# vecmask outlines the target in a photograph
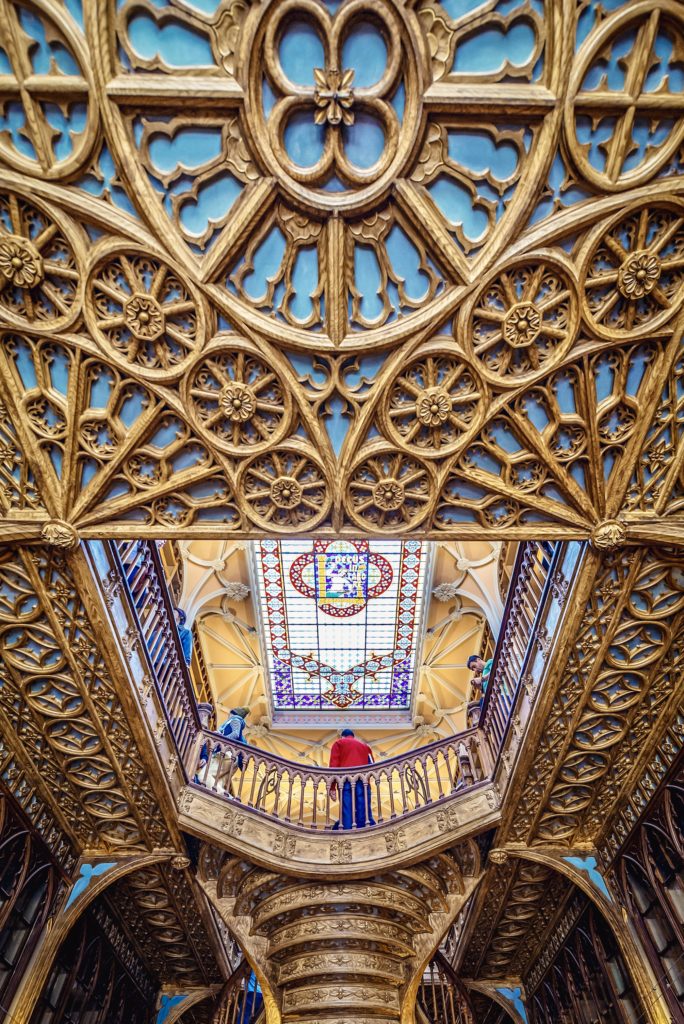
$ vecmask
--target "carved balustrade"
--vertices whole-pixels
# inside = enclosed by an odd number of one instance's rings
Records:
[[[243,744],[235,743],[205,729],[198,757],[194,781],[216,793],[279,821],[318,830],[330,829],[339,817],[339,796],[348,785],[354,795],[358,784],[364,787],[373,822],[380,824],[438,802],[482,779],[483,775],[475,730],[470,730],[420,748],[408,754],[379,762],[373,765],[345,770],[308,767]],[[365,828],[374,823],[367,820]]]
[[[199,713],[191,677],[184,660],[163,570],[154,542],[118,542],[114,548],[162,703],[187,777],[195,783],[280,822],[318,830],[330,829],[339,817],[339,795],[349,786],[355,801],[357,785],[363,786],[372,815],[364,826],[389,821],[450,797],[456,792],[488,777],[504,742],[521,681],[542,636],[547,639],[543,618],[564,546],[532,542],[521,546],[515,565],[502,630],[497,647],[479,729],[474,728],[393,759],[343,772],[304,766],[251,747],[232,743],[207,727],[207,718]]]
[[[194,748],[193,742],[199,728],[199,719],[190,675],[184,659],[177,630],[175,625],[173,608],[165,581],[165,575],[154,542],[124,541],[114,543],[113,549],[119,562],[120,568],[158,690],[181,760],[185,765]]]
[[[212,727],[216,725],[216,714],[212,699],[211,687],[208,670],[201,645],[196,637],[193,644],[192,659],[190,672],[196,698],[200,705],[204,704],[210,707],[208,724]]]
[[[502,624],[480,719],[480,724],[495,756],[501,748],[506,734],[519,687],[538,636],[540,621],[544,613],[545,599],[551,588],[554,570],[561,556],[563,545],[546,542],[528,542],[521,545],[514,566]]]

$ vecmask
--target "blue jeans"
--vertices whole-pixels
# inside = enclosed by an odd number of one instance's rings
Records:
[[[370,787],[365,785],[361,780],[357,780],[355,784],[354,800],[352,802],[352,786],[350,781],[345,781],[342,789],[341,814],[342,828],[346,830],[351,829],[355,823],[358,829],[367,825],[375,825],[375,821],[372,815]],[[338,830],[340,826],[339,819],[333,826],[333,830]]]

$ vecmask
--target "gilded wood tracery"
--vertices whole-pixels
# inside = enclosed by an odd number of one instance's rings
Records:
[[[682,130],[676,116],[683,26],[678,4],[646,0],[605,11],[594,5],[521,0],[466,12],[459,19],[434,0],[346,2],[333,11],[317,0],[257,6],[241,0],[188,4],[18,4],[5,0],[0,216],[2,456],[4,513],[31,538],[47,517],[68,521],[80,535],[123,532],[391,532],[590,535],[600,522],[621,516],[636,537],[645,517],[667,518],[670,531],[679,531],[683,450],[678,432],[679,312],[684,296],[684,236],[678,154]],[[514,47],[500,63],[477,55],[480,37],[495,37]]]
[[[493,866],[481,891],[468,936],[459,953],[463,970],[482,978],[502,978],[517,970],[524,976],[544,959],[547,944],[558,935],[558,910],[572,897],[569,885],[554,871],[551,850],[558,856],[578,850],[581,861],[589,843],[598,847],[605,867],[614,858],[621,841],[646,807],[656,787],[682,749],[681,672],[682,597],[684,581],[674,548],[618,549],[600,556],[588,554],[568,599],[567,644],[561,631],[556,640],[558,653],[549,666],[552,681],[545,698],[535,694],[532,677],[523,681],[536,701],[544,700],[538,727],[527,733],[527,756],[511,777],[496,843],[515,843],[531,861],[516,863],[502,851],[492,853]],[[653,985],[639,968],[642,995]],[[612,890],[613,906],[617,906],[617,882]],[[629,934],[617,918],[621,930],[620,942]],[[647,1011],[662,1020],[662,1008]]]
[[[107,628],[102,616],[82,590],[84,569],[80,554],[71,557],[54,548],[13,549],[6,544],[0,559],[0,771],[8,788],[68,879],[75,873],[78,853],[97,850],[114,862],[136,853],[168,850],[167,860],[178,847],[177,826],[164,816],[158,789],[150,781],[155,770],[149,745],[138,741],[121,679],[112,672],[112,644],[106,654],[100,642]],[[114,884],[108,896],[135,936],[156,976],[202,983],[217,979],[216,955],[206,925],[197,909],[196,894],[185,871],[153,862]],[[38,992],[22,995],[21,1011],[29,1014]],[[188,867],[186,858],[177,867]]]

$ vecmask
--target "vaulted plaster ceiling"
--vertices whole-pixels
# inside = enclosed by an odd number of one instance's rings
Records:
[[[497,635],[503,609],[498,572],[511,555],[498,544],[475,542],[435,544],[432,557],[432,590],[425,593],[426,612],[419,663],[415,671],[414,696],[410,717],[397,711],[394,724],[391,718],[379,729],[369,714],[353,706],[335,714],[323,727],[308,723],[305,709],[279,725],[273,718],[269,681],[263,658],[265,634],[259,599],[253,589],[253,545],[226,541],[183,541],[180,545],[183,562],[183,588],[181,601],[196,629],[220,722],[232,707],[246,705],[252,709],[247,734],[249,741],[284,756],[324,764],[330,743],[344,725],[353,724],[373,743],[378,755],[392,756],[420,744],[456,733],[465,727],[465,710],[470,674],[466,667],[467,656],[480,650],[485,624]]]

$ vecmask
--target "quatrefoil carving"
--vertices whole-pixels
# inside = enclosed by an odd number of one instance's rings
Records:
[[[403,133],[411,133],[416,123],[413,109],[401,111],[394,100],[403,84],[407,95],[410,76],[416,77],[416,64],[401,17],[389,3],[372,7],[360,2],[346,4],[332,16],[315,0],[287,0],[272,7],[261,39],[263,77],[256,85],[253,80],[252,124],[255,136],[268,142],[266,156],[272,158],[275,170],[297,184],[322,189],[334,182],[341,188],[359,190],[385,176],[404,147]],[[375,57],[370,68],[351,56],[353,37],[360,32],[375,45]],[[369,133],[374,136],[376,149],[369,143]],[[299,131],[303,141],[293,141]]]

